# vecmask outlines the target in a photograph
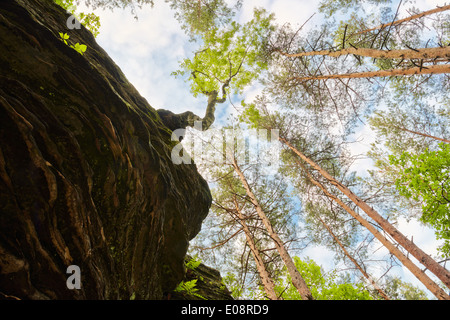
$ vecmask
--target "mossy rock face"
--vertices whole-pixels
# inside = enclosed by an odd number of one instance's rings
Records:
[[[179,283],[185,275],[184,260],[189,241],[198,233],[211,205],[211,196],[207,183],[198,173],[195,165],[174,165],[171,160],[171,132],[161,121],[157,113],[127,80],[121,71],[85,28],[70,30],[66,27],[67,13],[50,0],[1,0],[0,5],[0,37],[2,45],[0,52],[0,203],[0,298],[43,299],[161,299]],[[81,271],[81,289],[69,290],[66,285],[68,265],[78,265]],[[82,56],[59,39],[59,32],[67,32],[74,43],[86,44],[88,49]]]
[[[171,292],[168,297],[169,299],[176,300],[234,300],[231,293],[223,282],[220,272],[201,263],[197,267],[192,269],[188,268],[186,270],[186,274],[183,280],[185,283],[196,279],[195,288],[195,294],[190,294],[187,292],[182,290],[177,292]],[[191,256],[187,255],[184,263],[188,263],[192,258]]]

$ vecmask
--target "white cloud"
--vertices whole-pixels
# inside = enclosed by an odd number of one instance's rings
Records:
[[[242,11],[240,14],[240,22],[245,22],[251,20],[253,15],[253,10],[255,7],[260,8],[264,8],[271,12],[275,13],[276,20],[278,24],[291,23],[292,25],[303,24],[313,13],[317,12],[317,8],[318,2],[303,0],[244,0],[242,7]]]
[[[326,271],[329,271],[335,268],[334,262],[333,260],[335,256],[335,253],[329,249],[324,246],[312,246],[314,247],[309,247],[305,249],[302,253],[301,259],[306,259],[304,258],[308,257],[313,260],[319,265]]]
[[[449,3],[447,2],[449,1],[437,0],[426,0],[426,2],[430,7],[443,6]]]
[[[240,23],[244,23],[251,20],[253,17],[253,11],[255,7],[269,9],[270,7],[270,0],[247,0],[243,1],[241,10],[239,14],[239,21]]]
[[[180,60],[192,54],[195,49],[188,41],[187,37],[173,16],[173,12],[165,2],[158,2],[153,8],[146,6],[141,10],[137,10],[138,20],[136,21],[129,10],[97,10],[96,12],[101,18],[102,25],[97,40],[122,70],[128,79],[149,102],[155,108],[166,108],[178,113],[190,110],[199,115],[203,115],[206,104],[206,98],[202,97],[194,98],[190,92],[188,84],[182,79],[176,79],[169,74],[178,69]],[[289,20],[293,23],[302,22],[303,17],[312,14],[307,10],[312,10],[311,6],[305,1],[281,0],[277,1],[246,0],[243,4],[243,9],[240,15],[241,22],[251,19],[254,7],[262,7],[274,12],[278,18],[278,22],[283,22]],[[234,109],[230,104],[220,106],[223,112],[218,116],[218,120],[225,119]],[[247,91],[253,99],[257,91],[252,87]],[[246,96],[238,97],[238,101],[247,97]]]
[[[418,0],[412,5],[411,5],[407,2],[403,3],[400,8],[399,11],[399,17],[400,19],[405,18],[411,15],[411,13],[409,9],[412,7],[416,8],[420,12],[421,12],[433,9],[437,7],[438,6],[442,6],[448,4],[447,1],[443,0]]]
[[[135,20],[132,14],[127,10],[100,11],[102,26],[100,32],[100,38],[106,37],[117,45],[127,45],[131,43],[139,47],[145,47],[146,52],[150,52],[162,48],[169,47],[171,40],[170,36],[174,34],[179,34],[182,38],[183,32],[173,17],[173,13],[165,3],[162,2],[152,8],[145,6],[142,10],[137,10],[138,20]],[[123,48],[126,50],[135,50],[135,46],[131,48]],[[149,46],[146,44],[152,44]]]
[[[301,25],[307,21],[313,14],[317,12],[317,8],[318,2],[316,1],[300,0],[302,1],[294,0],[284,0],[282,1],[274,1],[271,7],[271,11],[276,13],[276,19],[279,24],[289,23],[294,26]]]

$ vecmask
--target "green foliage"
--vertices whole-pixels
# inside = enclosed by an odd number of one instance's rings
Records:
[[[92,13],[86,13],[82,12],[80,13],[76,13],[77,9],[76,5],[80,1],[72,0],[52,0],[57,4],[69,12],[76,17],[78,21],[82,24],[96,37],[98,36],[100,27],[101,26],[100,17]]]
[[[82,24],[89,30],[90,30],[94,37],[97,37],[100,31],[99,30],[101,26],[100,17],[96,15],[93,13],[84,13],[82,12],[77,15],[77,17]]]
[[[155,2],[152,0],[74,0],[78,4],[81,2],[95,10],[95,9],[99,8],[108,9],[112,10],[117,8],[122,9],[131,8],[133,14],[135,14],[135,9],[140,8],[144,5],[148,5],[153,6]]]
[[[422,206],[423,214],[420,220],[435,228],[438,239],[444,239],[445,243],[439,250],[446,256],[450,256],[450,148],[450,144],[440,143],[440,150],[434,151],[428,150],[418,155],[407,152],[403,152],[399,157],[392,155],[389,158],[391,164],[401,168],[402,175],[396,180],[395,185],[401,195],[422,202]]]
[[[76,43],[75,45],[69,45],[68,41],[70,37],[67,33],[59,33],[60,36],[62,41],[67,45],[72,48],[76,51],[82,55],[83,55],[86,50],[87,50],[87,46],[83,44]]]
[[[242,122],[249,124],[251,128],[259,128],[259,124],[261,123],[262,117],[260,113],[255,104],[251,103],[252,104],[247,104],[243,100],[241,104],[243,108],[244,108],[242,113],[240,114],[239,119]]]
[[[69,46],[78,52],[79,52],[82,56],[87,49],[87,46],[83,44],[75,43],[77,44],[73,45]]]
[[[239,280],[234,273],[228,272],[226,276],[224,278],[223,276],[223,281],[226,286],[231,292],[232,296],[236,299],[238,299],[242,297],[244,293],[244,289],[242,285],[240,284]]]
[[[340,283],[334,273],[326,275],[323,272],[320,266],[310,259],[303,261],[299,257],[294,257],[295,264],[310,289],[314,299],[319,300],[372,300],[370,293],[365,289],[362,284]],[[277,282],[276,290],[280,293],[282,298],[286,300],[300,300],[301,298],[298,292],[291,282],[289,275],[285,269],[284,277],[280,277]]]
[[[365,184],[370,187],[373,193],[377,190],[383,190],[380,194],[383,198],[378,201],[378,205],[382,205],[392,218],[402,216],[408,220],[412,218],[419,219],[423,212],[421,203],[412,198],[407,198],[400,195],[398,190],[395,186],[395,181],[405,173],[403,167],[394,165],[388,159],[389,154],[399,159],[404,151],[417,155],[423,153],[426,149],[433,150],[439,149],[439,141],[431,137],[439,137],[444,138],[449,136],[450,120],[447,109],[445,105],[433,104],[420,101],[416,96],[415,103],[408,104],[408,109],[397,103],[390,103],[387,110],[374,112],[369,120],[371,128],[377,134],[377,139],[372,145],[368,155],[373,161],[378,170],[370,171],[370,180]],[[410,93],[404,92],[403,100],[411,99]],[[426,134],[424,136],[417,133]],[[407,130],[415,130],[412,132]]]
[[[426,293],[418,287],[411,284],[403,281],[397,277],[387,277],[386,284],[384,289],[387,295],[393,300],[428,300]]]
[[[208,33],[218,26],[222,25],[226,25],[230,23],[232,18],[235,14],[235,9],[237,9],[241,6],[242,0],[238,0],[234,6],[230,8],[224,0],[205,0],[201,1],[183,0],[165,0],[169,2],[171,7],[175,12],[175,18],[179,21],[182,28],[191,37],[191,41]]]
[[[192,257],[189,261],[185,263],[186,267],[191,270],[195,270],[201,263],[201,262],[196,255],[195,257]]]
[[[67,40],[71,37],[66,33],[59,33],[60,36],[62,41],[67,45],[68,45],[68,41]]]
[[[382,140],[391,153],[400,154],[404,151],[413,151],[417,153],[423,152],[427,148],[433,148],[437,144],[435,140],[429,137],[425,137],[406,130],[414,130],[412,131],[439,137],[445,137],[450,135],[450,117],[445,115],[446,108],[437,106],[424,102],[418,101],[417,95],[414,105],[405,110],[400,104],[392,103],[388,104],[388,110],[384,111],[375,111],[369,120],[370,126]],[[402,95],[409,95],[405,91]],[[428,94],[424,91],[424,95]]]
[[[67,10],[69,7],[73,7],[75,5],[74,0],[53,0],[56,4],[62,7]]]
[[[329,17],[338,12],[342,10],[346,11],[351,8],[357,9],[361,9],[361,4],[365,2],[368,3],[373,4],[388,3],[392,0],[363,0],[365,1],[357,0],[322,0],[319,5],[319,11],[324,13]]]
[[[184,294],[184,295],[193,296],[206,300],[207,299],[197,293],[198,292],[198,288],[196,288],[197,280],[199,279],[194,279],[190,281],[183,281],[178,285],[174,291],[177,292]]]
[[[255,10],[253,19],[248,23],[241,25],[234,21],[229,24],[226,28],[222,29],[215,28],[202,36],[203,44],[202,49],[198,50],[195,54],[193,58],[184,60],[180,65],[181,69],[172,74],[176,76],[184,76],[188,75],[193,95],[204,94],[220,89],[223,85],[228,84],[235,94],[241,93],[244,88],[257,78],[267,65],[260,56],[260,49],[267,40],[267,37],[273,27],[270,22],[273,20],[273,15],[268,15],[265,10]]]

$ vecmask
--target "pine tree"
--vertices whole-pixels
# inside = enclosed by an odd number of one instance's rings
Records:
[[[227,128],[220,131],[228,140],[226,145],[222,146],[223,140],[211,147],[222,155],[223,163],[205,167],[214,186],[213,193],[213,205],[212,209],[214,216],[209,219],[215,225],[208,227],[203,236],[213,242],[207,245],[198,238],[195,242],[195,250],[205,251],[209,249],[220,250],[227,250],[227,260],[239,261],[233,273],[238,275],[233,279],[239,279],[247,286],[244,291],[249,291],[251,285],[242,280],[249,274],[251,279],[255,278],[250,274],[258,274],[258,282],[269,299],[278,299],[278,295],[274,290],[274,280],[280,272],[283,260],[279,253],[279,247],[283,247],[283,253],[287,254],[287,247],[296,241],[296,236],[292,221],[295,210],[289,198],[284,181],[277,175],[268,175],[260,170],[260,165],[256,163],[251,163],[248,158],[240,156],[246,152],[238,147],[245,146],[245,138],[240,128]],[[245,246],[240,250],[235,249],[240,246],[235,244],[241,240],[243,234]],[[254,261],[254,268],[246,258],[249,251]],[[257,296],[258,288],[253,286],[253,290]],[[221,260],[222,269],[227,262]],[[234,260],[230,257],[241,257]],[[248,149],[256,147],[256,143]],[[232,248],[228,251],[225,247]]]
[[[252,204],[253,204],[269,235],[273,240],[278,251],[291,277],[291,280],[293,284],[297,289],[300,295],[303,300],[312,300],[313,298],[307,284],[298,271],[292,259],[283,242],[273,227],[270,221],[261,206],[253,191],[235,158],[231,158],[232,165],[239,177]]]
[[[307,176],[311,183],[315,185],[329,198],[337,203],[354,218],[366,228],[394,255],[434,294],[440,299],[450,299],[447,293],[444,291],[422,271],[388,239],[355,211],[346,204],[335,194],[330,192],[325,184],[329,185],[338,190],[354,203],[354,205],[367,214],[382,230],[388,234],[410,254],[423,264],[433,273],[446,285],[450,287],[450,273],[400,232],[386,219],[353,192],[344,184],[339,181],[325,170],[316,162],[301,151],[288,140],[287,135],[293,135],[285,129],[285,124],[281,122],[274,116],[267,113],[261,116],[256,109],[249,108],[246,115],[248,120],[253,112],[253,124],[270,128],[279,127],[281,132],[279,139],[300,161],[298,163]],[[320,181],[311,174],[314,172],[325,181]]]

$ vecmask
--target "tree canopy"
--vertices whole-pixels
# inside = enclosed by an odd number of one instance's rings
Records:
[[[208,98],[204,118],[190,112],[175,115],[168,111],[160,112],[161,119],[173,131],[180,125],[193,127],[195,121],[203,121],[201,129],[206,130],[214,123],[217,104],[224,105],[227,100],[242,100],[236,111],[241,126],[254,129],[277,130],[276,141],[265,141],[280,144],[280,170],[266,176],[260,166],[245,164],[245,158],[228,158],[221,145],[207,144],[221,151],[223,163],[206,167],[214,198],[210,216],[205,221],[206,228],[192,243],[192,248],[202,258],[228,273],[226,280],[237,298],[305,299],[421,299],[426,296],[419,288],[389,274],[393,268],[403,264],[437,299],[449,299],[450,273],[445,263],[450,257],[450,139],[449,124],[450,52],[449,5],[423,10],[411,7],[407,16],[401,16],[402,2],[395,6],[388,0],[355,1],[351,0],[321,1],[316,11],[323,13],[320,25],[309,25],[309,20],[295,28],[289,24],[277,25],[276,14],[256,7],[249,22],[241,22],[238,18],[243,1],[231,2],[220,0],[179,1],[166,0],[195,50],[186,56],[171,74],[187,82],[192,96]],[[399,219],[406,218],[419,220],[435,230],[437,239],[444,241],[437,255],[431,257],[397,227]],[[335,253],[335,269],[327,273],[315,262],[303,254],[310,245],[324,246]],[[152,1],[117,1],[87,0],[86,4],[94,8],[121,8],[159,4]],[[364,155],[354,151],[355,134],[362,128],[371,132],[374,138],[370,150]],[[355,162],[361,157],[372,160],[373,165],[361,174],[355,171]],[[245,89],[257,84],[262,92],[250,101],[245,96]],[[64,7],[82,0],[54,0]],[[87,24],[96,20],[85,14],[79,17]],[[338,275],[341,265],[352,272]]]
[[[391,155],[389,159],[391,164],[402,168],[402,172],[399,178],[396,180],[395,185],[401,195],[421,203],[423,213],[420,219],[434,228],[439,239],[445,239],[445,243],[441,249],[443,256],[448,256],[450,252],[450,197],[449,193],[450,189],[450,144],[446,143],[440,143],[438,151],[426,150],[418,156],[405,151],[398,157]]]

